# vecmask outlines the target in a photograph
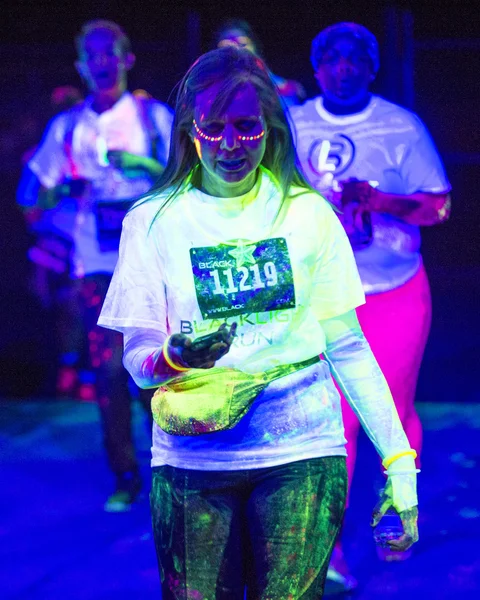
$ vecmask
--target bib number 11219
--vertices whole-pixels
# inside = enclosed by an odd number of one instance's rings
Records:
[[[295,307],[295,294],[292,270],[287,244],[284,238],[275,238],[240,246],[234,249],[229,245],[224,244],[217,246],[194,248],[190,249],[190,256],[198,304],[204,318],[213,318],[233,316],[238,314],[270,311]]]
[[[262,289],[268,286],[271,287],[277,285],[278,280],[277,271],[274,263],[270,261],[263,265],[263,273],[260,273],[260,267],[256,264],[248,268],[243,266],[234,269],[230,268],[222,271],[216,269],[209,272],[214,281],[214,285],[213,294],[232,294],[245,291]],[[227,284],[226,288],[222,286],[222,279]],[[237,277],[234,278],[234,273],[240,276],[236,284]]]

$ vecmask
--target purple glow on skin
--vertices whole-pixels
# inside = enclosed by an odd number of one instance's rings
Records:
[[[369,86],[375,77],[373,72],[370,58],[360,42],[351,36],[346,35],[338,38],[325,52],[315,74],[318,83],[326,99],[335,103],[347,105],[356,105],[369,95]]]
[[[257,175],[257,170],[265,153],[266,137],[262,123],[262,113],[259,100],[254,87],[249,83],[239,89],[222,115],[209,119],[210,111],[222,84],[218,83],[211,86],[196,96],[194,119],[203,136],[193,128],[192,135],[201,163],[201,178],[203,191],[209,195],[228,198],[242,195],[251,190],[255,183]],[[204,136],[212,138],[206,140]]]
[[[104,28],[99,28],[91,31],[85,36],[83,50],[80,54],[76,66],[79,73],[85,81],[90,91],[95,94],[107,94],[119,97],[127,88],[127,73],[134,66],[135,56],[131,53],[124,53],[121,43],[114,31]]]

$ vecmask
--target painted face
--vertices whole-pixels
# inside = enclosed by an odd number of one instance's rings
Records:
[[[115,33],[107,29],[96,29],[87,34],[84,40],[84,46],[77,63],[77,68],[85,80],[91,92],[114,90],[118,88],[122,90],[126,89],[127,72],[132,66],[134,57],[130,54],[125,55]]]
[[[229,46],[233,46],[248,50],[255,54],[256,50],[253,41],[240,30],[234,29],[225,32],[224,36],[218,43],[218,48],[221,48]]]
[[[374,78],[370,58],[360,42],[350,36],[344,36],[337,39],[324,54],[315,76],[324,94],[329,100],[346,105],[354,104],[362,100],[368,93],[369,86]]]
[[[248,83],[239,89],[221,116],[210,116],[211,108],[220,88],[220,84],[214,84],[196,96],[194,114],[191,135],[201,162],[202,186],[207,194],[220,197],[233,197],[247,193],[255,184],[257,169],[265,153],[266,132],[260,104],[256,91],[252,84]]]

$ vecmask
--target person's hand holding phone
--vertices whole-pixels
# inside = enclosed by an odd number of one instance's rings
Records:
[[[219,359],[229,352],[230,348],[235,336],[237,327],[237,323],[233,323],[229,328],[224,322],[217,331],[193,340],[184,334],[175,334],[170,337],[168,345],[168,353],[171,358],[180,365],[192,368],[200,368],[205,369],[212,368]]]

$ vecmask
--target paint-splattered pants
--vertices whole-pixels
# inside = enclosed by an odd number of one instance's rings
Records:
[[[169,466],[154,467],[151,496],[152,521],[160,575],[163,600],[243,600],[246,586],[248,600],[314,600],[322,597],[328,563],[343,516],[347,483],[345,457],[334,456],[300,461],[275,467],[236,471],[204,471],[180,469]]]

